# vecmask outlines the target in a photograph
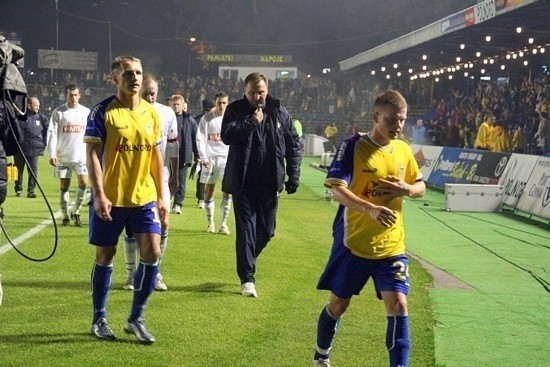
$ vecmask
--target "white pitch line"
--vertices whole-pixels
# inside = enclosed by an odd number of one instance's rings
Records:
[[[2,255],[10,250],[15,246],[16,247],[26,240],[30,238],[41,231],[47,226],[54,223],[51,219],[47,219],[42,222],[23,234],[16,238],[12,240],[13,246],[8,242],[0,248],[0,255]],[[54,214],[54,218],[58,219],[62,214],[61,210]]]

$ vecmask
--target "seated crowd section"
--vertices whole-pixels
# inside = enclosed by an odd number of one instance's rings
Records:
[[[479,126],[492,117],[494,134],[502,135],[500,139],[508,142],[499,150],[531,154],[550,154],[550,129],[548,115],[550,108],[550,78],[542,73],[535,76],[528,74],[516,79],[515,83],[480,80],[466,88],[447,86],[439,88],[417,85],[404,85],[394,81],[376,81],[365,75],[335,82],[329,77],[271,80],[269,86],[271,94],[279,98],[292,115],[301,121],[304,133],[323,135],[326,127],[335,124],[338,131],[338,142],[357,131],[369,131],[371,122],[370,109],[376,96],[386,89],[397,89],[406,97],[409,104],[408,120],[402,135],[403,139],[413,143],[413,131],[420,118],[424,127],[423,141],[414,141],[421,144],[467,148],[476,148],[475,143]],[[29,95],[35,95],[41,100],[42,112],[47,113],[64,102],[64,86],[73,82],[81,88],[83,105],[92,106],[114,92],[109,73],[101,72],[55,70],[25,74]],[[159,75],[160,101],[173,94],[183,94],[188,103],[191,116],[201,113],[201,102],[205,99],[212,99],[217,92],[225,91],[231,101],[242,97],[244,89],[243,81],[207,76],[191,76],[187,82],[185,75]]]

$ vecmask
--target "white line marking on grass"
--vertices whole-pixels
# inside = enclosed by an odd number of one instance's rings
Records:
[[[53,223],[52,219],[48,219],[43,221],[39,224],[29,230],[18,237],[12,240],[14,246],[16,247],[42,230],[47,226]],[[8,242],[0,248],[0,256],[7,252],[13,248],[12,244]],[[54,214],[54,218],[58,219],[62,214],[61,210]]]

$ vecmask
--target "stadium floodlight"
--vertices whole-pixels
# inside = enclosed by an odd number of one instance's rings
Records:
[[[422,60],[427,60],[427,55],[425,54],[423,55],[422,56]]]
[[[387,69],[384,67],[385,66],[381,67],[381,71],[383,72]]]
[[[398,68],[398,64],[396,63],[394,64],[393,65],[394,69],[397,69]]]
[[[534,43],[534,39],[533,38],[529,38],[528,40],[529,44],[533,44]]]
[[[517,27],[516,30],[516,31],[519,35],[522,31],[522,28],[521,27]]]
[[[412,73],[413,71],[412,67],[411,69],[410,67],[408,70],[409,73]]]
[[[374,71],[373,69],[371,72],[371,75],[375,75],[376,73],[375,69]]]
[[[460,62],[461,60],[461,58],[460,57],[456,57],[456,62]]]
[[[481,56],[481,52],[477,51],[479,52],[476,52],[476,57],[480,57]]]
[[[501,70],[505,70],[505,65],[503,65],[505,64],[501,65]]]
[[[524,66],[528,66],[528,60],[524,60],[523,64]]]
[[[460,44],[460,49],[463,49],[461,50],[465,49],[465,44]]]
[[[491,40],[491,36],[489,35],[488,34],[485,38],[486,42],[490,42]]]

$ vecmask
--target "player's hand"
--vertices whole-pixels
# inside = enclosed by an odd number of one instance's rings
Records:
[[[367,212],[370,217],[377,222],[386,227],[391,227],[396,223],[397,217],[393,211],[386,207],[373,205],[367,206]]]
[[[386,195],[390,195],[391,197],[395,197],[410,196],[410,185],[401,179],[395,176],[389,176],[385,179],[380,179],[379,182],[383,183],[383,186],[377,188],[377,191],[382,193]]]
[[[168,229],[169,221],[169,212],[164,202],[160,197],[157,201],[157,208],[161,224],[161,228],[166,231]]]
[[[209,166],[209,161],[205,160],[201,160],[200,162],[202,166],[208,169],[210,165]]]
[[[100,198],[96,197],[94,199],[94,211],[97,217],[98,216],[101,220],[106,221],[112,221],[111,213],[112,205],[112,204],[108,198],[104,196]]]
[[[57,158],[53,157],[49,159],[49,164],[54,167],[58,166],[57,165]]]

